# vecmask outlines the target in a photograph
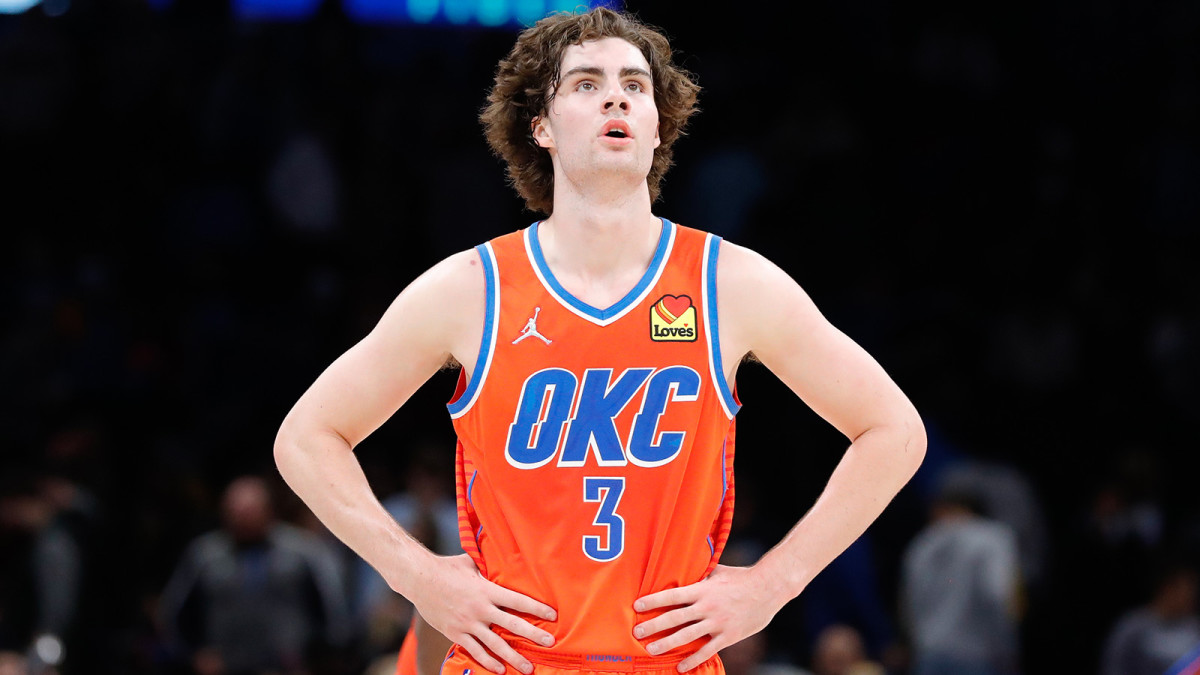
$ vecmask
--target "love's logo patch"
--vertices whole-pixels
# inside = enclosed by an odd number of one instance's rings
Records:
[[[689,296],[664,295],[650,309],[650,329],[651,339],[655,341],[696,341],[698,333],[696,323],[696,311]]]

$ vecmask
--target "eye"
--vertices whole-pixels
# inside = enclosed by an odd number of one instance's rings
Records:
[[[589,81],[582,81],[576,85],[576,90],[581,91],[591,91],[595,88],[593,83]]]
[[[626,86],[626,88],[632,91],[640,93],[644,91],[643,85],[639,82],[635,81],[630,81]]]

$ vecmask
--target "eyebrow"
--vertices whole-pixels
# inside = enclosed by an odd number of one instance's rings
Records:
[[[586,74],[598,77],[604,77],[604,72],[601,68],[594,66],[578,66],[571,69],[564,74],[562,79],[566,79],[576,74]],[[651,74],[647,71],[638,67],[630,67],[628,66],[621,69],[619,73],[619,77],[642,76],[652,80]]]

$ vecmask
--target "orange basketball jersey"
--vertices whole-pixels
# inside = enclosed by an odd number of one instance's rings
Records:
[[[486,274],[487,306],[483,339],[472,378],[462,377],[448,407],[457,433],[457,493],[462,544],[486,578],[557,608],[557,621],[530,620],[555,635],[556,645],[548,650],[496,627],[497,632],[531,661],[561,663],[564,655],[583,666],[650,666],[692,652],[699,642],[651,660],[632,627],[652,615],[637,615],[632,605],[639,596],[700,581],[716,564],[729,532],[733,503],[733,417],[740,405],[723,374],[718,337],[715,274],[720,238],[665,221],[653,260],[637,285],[617,303],[603,310],[585,304],[559,285],[540,252],[537,223],[477,247]]]

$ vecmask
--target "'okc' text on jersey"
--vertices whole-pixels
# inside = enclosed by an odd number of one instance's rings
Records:
[[[545,465],[561,450],[557,466],[583,467],[589,452],[594,452],[599,466],[622,466],[628,463],[644,467],[660,466],[674,460],[683,446],[686,431],[658,429],[659,421],[671,403],[696,401],[701,387],[701,376],[689,366],[677,365],[663,368],[626,368],[614,382],[612,368],[588,368],[580,384],[573,372],[560,368],[546,368],[529,375],[523,386],[506,442],[506,459],[514,468],[531,469]],[[627,439],[620,438],[615,419],[640,392],[641,405],[633,420]]]

